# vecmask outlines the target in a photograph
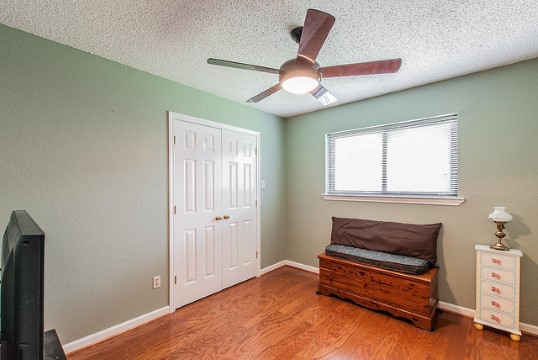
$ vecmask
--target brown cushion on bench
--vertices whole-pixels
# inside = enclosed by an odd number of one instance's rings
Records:
[[[344,245],[358,248],[414,257],[426,260],[435,266],[437,259],[436,251],[437,243],[437,237],[440,231],[441,223],[421,225],[358,219],[341,218],[333,217],[333,224],[331,236],[331,244]]]

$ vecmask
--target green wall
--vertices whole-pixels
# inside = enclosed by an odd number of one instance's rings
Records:
[[[261,194],[261,268],[285,259],[285,154],[284,119],[107,60],[0,25],[0,228],[4,229],[13,209],[26,209],[46,232],[45,295],[45,328],[56,328],[64,344],[168,305],[168,127],[167,110],[259,131],[261,135],[261,177],[268,184]],[[164,287],[152,290],[152,277],[160,273]]]
[[[268,184],[261,194],[261,252],[262,268],[286,259],[317,267],[317,256],[329,242],[331,215],[416,223],[444,222],[438,245],[441,301],[474,309],[475,274],[474,243],[493,243],[495,226],[486,218],[493,206],[507,206],[515,220],[507,225],[508,245],[523,250],[521,321],[538,326],[538,264],[538,197],[538,162],[534,159],[538,146],[535,140],[538,130],[538,59],[284,120],[245,106],[61,45],[0,25],[0,229],[4,228],[12,209],[26,209],[46,231],[45,327],[57,329],[64,344],[168,305],[168,287],[151,290],[151,278],[160,273],[164,285],[168,283],[168,231],[167,110],[260,131],[261,135],[261,177]],[[323,201],[320,196],[324,189],[324,133],[456,112],[460,120],[460,193],[467,201],[459,207]]]
[[[538,59],[528,61],[342,106],[290,118],[286,122],[287,152],[287,259],[317,267],[317,256],[330,241],[331,216],[350,217],[413,223],[444,223],[438,245],[440,273],[440,301],[475,309],[475,260],[474,244],[489,244],[495,241],[495,225],[486,218],[494,206],[505,206],[515,219],[506,227],[508,245],[523,251],[521,279],[521,322],[538,325],[538,184],[538,140]],[[445,206],[329,201],[323,201],[320,195],[324,192],[324,135],[329,132],[414,119],[449,113],[459,113],[459,176],[460,194],[466,202],[457,207]]]

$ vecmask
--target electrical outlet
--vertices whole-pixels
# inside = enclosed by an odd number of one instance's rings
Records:
[[[153,279],[153,289],[160,288],[161,284],[161,277],[159,276],[154,276]]]

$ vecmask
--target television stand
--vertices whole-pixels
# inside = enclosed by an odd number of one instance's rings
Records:
[[[44,360],[67,360],[65,353],[57,335],[56,331],[53,329],[45,332],[44,335]]]

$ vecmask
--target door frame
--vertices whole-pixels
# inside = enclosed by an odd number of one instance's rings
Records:
[[[199,118],[179,113],[168,111],[168,172],[169,176],[168,183],[168,192],[169,202],[168,213],[169,231],[168,235],[169,241],[169,310],[171,314],[176,310],[174,304],[174,236],[174,183],[174,153],[173,149],[174,145],[174,121],[182,121],[215,128],[228,130],[252,135],[256,137],[256,159],[257,165],[256,178],[256,199],[257,203],[256,210],[256,219],[257,223],[256,236],[256,243],[258,255],[256,260],[257,270],[256,278],[260,276],[261,266],[261,215],[260,186],[261,182],[260,177],[261,170],[260,161],[260,133],[256,131]]]

